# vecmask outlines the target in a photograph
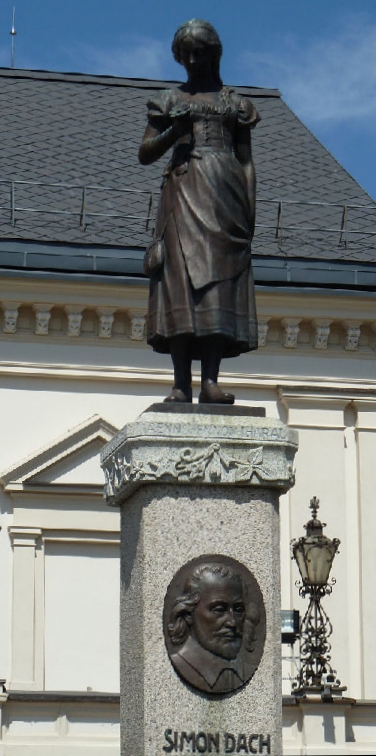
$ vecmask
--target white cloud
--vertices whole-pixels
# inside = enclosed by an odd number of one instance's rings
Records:
[[[170,57],[168,49],[164,43],[149,37],[137,37],[123,46],[109,50],[85,46],[81,46],[75,53],[75,64],[91,73],[118,76],[155,79],[163,78],[166,67],[166,61]]]
[[[265,86],[277,86],[288,104],[304,120],[312,124],[337,124],[362,119],[376,118],[376,24],[367,23],[367,19],[358,17],[342,25],[334,36],[327,36],[310,40],[304,48],[290,37],[284,41],[284,51],[273,52],[259,55],[255,52],[245,54],[243,61],[250,71],[252,80],[256,80]]]

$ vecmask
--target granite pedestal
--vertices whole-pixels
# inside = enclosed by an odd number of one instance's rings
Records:
[[[225,407],[218,405],[176,405],[172,410],[164,405],[153,405],[134,422],[125,426],[104,449],[102,459],[106,480],[106,498],[110,505],[121,506],[122,519],[121,530],[121,700],[122,756],[162,756],[166,753],[263,753],[282,754],[279,516],[279,496],[294,484],[293,460],[297,447],[297,434],[278,421],[260,416],[263,412],[246,407]],[[172,664],[167,651],[162,618],[166,592],[175,575],[186,563],[205,555],[220,555],[237,560],[252,573],[261,591],[266,617],[265,642],[259,664],[249,682],[233,692],[220,695],[197,690],[179,675]]]

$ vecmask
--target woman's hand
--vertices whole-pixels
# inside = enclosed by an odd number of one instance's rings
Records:
[[[190,108],[188,103],[183,103],[171,109],[169,115],[172,120],[173,131],[177,139],[181,137],[191,133],[192,129],[191,117],[191,113]]]
[[[172,109],[169,114],[169,118],[171,125],[164,131],[160,132],[149,124],[147,125],[141,145],[139,149],[139,159],[142,165],[146,165],[154,162],[164,155],[167,150],[171,148],[180,137],[190,134],[192,130],[190,109],[188,104],[185,103]]]

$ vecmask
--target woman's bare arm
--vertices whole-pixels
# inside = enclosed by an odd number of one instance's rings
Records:
[[[139,160],[142,165],[147,165],[153,163],[161,157],[172,147],[176,140],[175,130],[173,124],[164,131],[160,132],[149,124],[148,123],[139,150]]]

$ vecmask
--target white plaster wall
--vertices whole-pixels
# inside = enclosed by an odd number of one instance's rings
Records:
[[[120,756],[119,729],[119,704],[96,703],[95,701],[84,703],[73,701],[64,702],[60,701],[36,703],[9,701],[3,705],[2,725],[0,739],[0,754],[6,756],[58,756]]]
[[[360,649],[363,657],[362,697],[376,700],[376,658],[375,647],[376,611],[375,588],[376,564],[376,492],[375,477],[376,457],[376,404],[375,409],[371,415],[370,424],[375,426],[365,430],[359,430],[358,436],[359,456],[359,483],[361,502],[360,525],[362,560],[362,570],[360,587],[362,619],[361,636],[359,640]]]
[[[119,598],[120,592],[119,569],[119,548],[117,544],[60,543],[52,542],[46,545],[45,560],[45,689],[53,691],[91,691],[119,692]]]
[[[360,517],[362,525],[362,545],[354,538],[351,530],[352,563],[359,561],[359,577],[362,581],[363,619],[358,649],[354,652],[353,610],[355,598],[353,585],[349,595],[348,566],[348,515],[359,503],[346,498],[346,473],[347,467],[344,414],[348,400],[291,398],[279,402],[276,387],[250,385],[248,391],[243,385],[238,393],[240,402],[266,405],[267,415],[288,417],[289,424],[299,430],[300,444],[296,460],[297,476],[295,488],[281,500],[282,552],[282,608],[296,607],[305,612],[305,602],[299,598],[295,583],[299,576],[295,563],[290,560],[290,540],[303,534],[303,525],[309,518],[309,500],[315,494],[321,501],[320,515],[327,524],[326,533],[341,540],[340,554],[335,559],[333,573],[337,580],[332,596],[323,600],[333,622],[333,664],[344,684],[350,685],[349,694],[375,698],[372,641],[374,623],[373,572],[367,567],[374,564],[374,520],[373,505],[375,485],[375,430],[359,431],[356,452],[359,456],[360,494]],[[2,465],[3,469],[35,451],[95,413],[101,415],[118,427],[133,419],[152,403],[163,397],[166,389],[164,385],[83,381],[12,377],[11,381],[3,381],[0,401],[7,442],[2,449]],[[4,548],[0,550],[5,586],[2,596],[3,610],[1,614],[4,633],[9,639],[9,617],[11,574],[11,552],[6,527],[10,515],[2,515],[7,518],[0,536]],[[4,675],[9,673],[8,651],[2,650]],[[16,415],[22,419],[22,434],[14,422]],[[75,660],[75,674],[79,675],[80,660]],[[361,651],[364,644],[366,659],[364,669]],[[76,569],[72,558],[70,574],[74,575]],[[66,615],[66,623],[74,606],[74,601]],[[114,654],[114,646],[108,643],[109,654]],[[3,495],[5,505],[10,507],[10,499]],[[354,670],[354,653],[358,662]],[[55,593],[51,587],[50,601]],[[362,687],[363,676],[368,680]],[[86,523],[90,529],[89,515]],[[113,589],[114,602],[117,594]]]
[[[11,524],[13,519],[12,515],[9,511],[9,498],[5,495],[0,487],[0,571],[1,579],[0,602],[0,638],[3,640],[0,643],[0,679],[9,679],[10,675],[11,622],[12,610],[12,572],[13,558],[11,546],[7,528]]]

